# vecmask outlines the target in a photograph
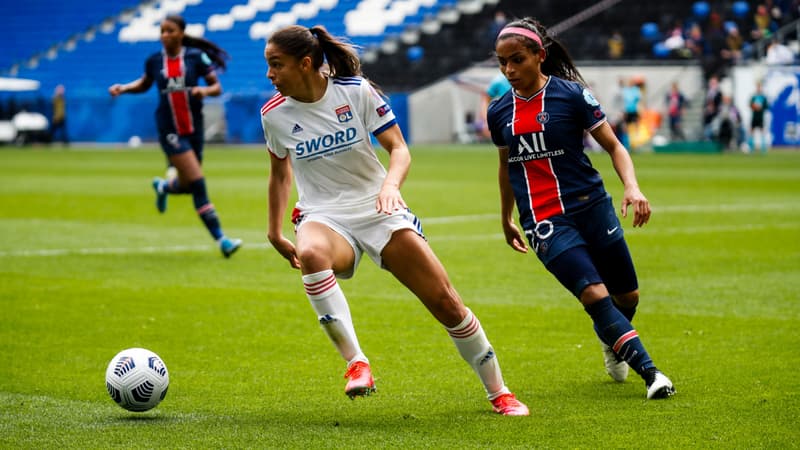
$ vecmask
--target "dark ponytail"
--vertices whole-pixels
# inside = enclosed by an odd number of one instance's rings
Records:
[[[203,38],[195,37],[184,34],[182,46],[198,48],[207,54],[214,64],[214,67],[224,71],[227,65],[227,61],[231,56],[223,49],[214,43]],[[182,16],[175,15],[171,15],[163,19],[175,23],[185,33],[186,23]]]
[[[534,52],[539,52],[543,47],[546,52],[546,57],[541,66],[542,73],[546,75],[552,75],[564,79],[577,82],[587,87],[587,85],[571,58],[565,46],[554,37],[548,36],[546,27],[534,18],[527,17],[522,19],[513,21],[504,26],[504,28],[515,27],[524,28],[533,32],[541,38],[542,44],[541,46],[534,40],[518,34],[511,33],[498,37],[498,41],[513,37],[523,40],[526,46]]]
[[[317,38],[318,44],[327,61],[330,76],[337,77],[362,76],[360,59],[353,46],[337,39],[332,36],[323,26],[318,25],[309,29],[310,33]]]
[[[318,70],[327,62],[328,74],[332,77],[340,77],[361,76],[361,64],[357,54],[352,46],[335,38],[323,27],[319,25],[309,28],[297,25],[291,25],[276,32],[270,36],[268,42],[278,46],[284,52],[299,59],[307,56],[311,57],[313,69]]]
[[[347,77],[360,76],[367,80],[379,95],[385,96],[380,87],[364,76],[361,70],[361,63],[354,46],[332,36],[323,26],[319,25],[308,28],[297,25],[291,25],[273,33],[268,40],[269,43],[277,46],[285,53],[299,59],[309,55],[312,60],[312,67],[319,71],[326,62],[329,77]]]

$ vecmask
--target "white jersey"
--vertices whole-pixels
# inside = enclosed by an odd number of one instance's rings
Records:
[[[296,207],[304,213],[323,210],[336,210],[374,204],[386,175],[386,170],[378,159],[371,141],[371,134],[376,135],[394,125],[397,121],[388,104],[372,87],[367,80],[360,77],[337,77],[328,79],[327,89],[321,99],[313,103],[303,103],[277,93],[261,109],[262,126],[269,151],[282,160],[290,155],[299,198]]]

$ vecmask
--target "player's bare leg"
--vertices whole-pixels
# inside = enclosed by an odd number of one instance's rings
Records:
[[[354,328],[348,302],[336,279],[335,273],[340,273],[351,269],[354,264],[355,258],[352,247],[343,237],[323,224],[315,222],[302,223],[297,233],[297,256],[301,266],[305,291],[322,329],[347,363],[345,377],[348,381],[345,390],[346,395],[351,398],[368,395],[376,390],[368,359],[361,350]]]
[[[426,241],[413,230],[404,229],[395,232],[382,253],[383,263],[394,276],[417,296],[439,322],[444,325],[462,357],[474,370],[481,380],[495,411],[504,415],[529,415],[528,408],[516,399],[505,385],[496,355],[478,319],[463,303],[460,297],[452,285],[444,268]]]

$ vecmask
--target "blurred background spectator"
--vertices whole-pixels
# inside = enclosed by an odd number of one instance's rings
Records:
[[[774,36],[770,41],[769,45],[767,48],[765,60],[766,64],[771,65],[785,65],[794,63],[795,59],[795,54],[790,48],[782,43]]]
[[[609,38],[607,42],[608,48],[608,57],[611,59],[620,59],[624,56],[625,52],[625,40],[621,33],[617,30],[614,30]]]

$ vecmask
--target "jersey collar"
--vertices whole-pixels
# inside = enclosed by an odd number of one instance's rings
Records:
[[[527,102],[532,100],[543,93],[549,84],[552,78],[552,76],[548,76],[547,80],[542,88],[533,94],[529,97],[523,97],[518,95],[515,90],[512,89],[513,96]]]

